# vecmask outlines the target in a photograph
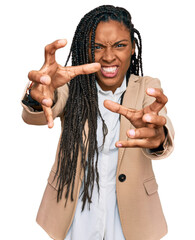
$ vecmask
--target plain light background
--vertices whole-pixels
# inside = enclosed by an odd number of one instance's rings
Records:
[[[194,64],[195,43],[194,28],[195,19],[193,1],[149,0],[136,1],[126,0],[90,1],[42,0],[26,1],[22,0],[12,1],[0,2],[0,20],[1,28],[0,46],[1,90],[0,99],[1,105],[0,130],[1,136],[0,153],[1,167],[0,180],[1,184],[0,217],[0,238],[6,240],[24,239],[33,240],[46,240],[50,239],[47,235],[35,222],[36,215],[47,181],[48,174],[53,163],[60,130],[60,121],[56,119],[54,128],[50,130],[45,126],[31,126],[24,123],[21,118],[22,108],[20,104],[20,100],[27,81],[27,75],[30,70],[39,70],[44,60],[44,46],[58,39],[65,38],[69,41],[67,47],[57,51],[57,60],[60,64],[64,65],[76,26],[85,13],[102,4],[110,4],[124,7],[130,11],[134,25],[141,33],[143,44],[143,59],[144,75],[160,78],[165,93],[169,99],[167,106],[168,114],[172,121],[176,132],[174,153],[165,160],[153,161],[154,170],[159,186],[159,193],[166,219],[168,224],[169,234],[162,239],[169,240],[191,240],[195,239],[194,227],[195,223],[195,188],[194,125],[194,97],[195,93]]]

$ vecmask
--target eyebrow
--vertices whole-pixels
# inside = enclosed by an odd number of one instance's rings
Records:
[[[125,42],[129,42],[130,41],[126,39],[122,39],[124,40],[121,40],[117,42],[114,43],[113,46],[116,45],[117,45],[122,42],[127,41]],[[95,41],[95,45],[101,46],[104,47],[104,45],[100,43],[96,43]]]

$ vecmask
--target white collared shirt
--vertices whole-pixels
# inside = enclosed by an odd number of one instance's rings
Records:
[[[120,126],[120,121],[119,114],[111,112],[103,106],[103,102],[107,99],[115,102],[120,103],[122,94],[126,89],[126,77],[122,84],[113,94],[112,91],[103,91],[97,83],[98,99],[99,109],[108,129],[108,133],[106,136],[103,148],[101,148],[103,141],[102,122],[99,116],[98,119],[97,137],[99,153],[98,165],[99,179],[100,194],[98,198],[97,185],[95,181],[92,199],[89,210],[87,202],[83,212],[81,212],[82,204],[81,198],[78,199],[77,206],[72,224],[65,239],[66,240],[125,240],[122,230],[118,210],[116,198],[116,175],[118,156],[118,148],[114,147],[119,138]],[[80,194],[84,186],[82,184]]]

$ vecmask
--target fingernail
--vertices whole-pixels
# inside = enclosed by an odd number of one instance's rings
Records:
[[[149,122],[151,121],[151,116],[150,115],[146,115],[145,118],[146,121]]]
[[[132,137],[136,136],[135,135],[135,131],[136,130],[133,129],[129,130],[129,135]]]
[[[42,102],[43,105],[47,106],[49,102],[49,100],[47,99],[43,99]]]
[[[90,64],[96,66],[101,67],[101,64],[97,62],[92,63]]]
[[[49,77],[45,76],[41,76],[40,81],[42,84],[48,84],[49,80],[50,80]]]
[[[148,88],[147,91],[149,94],[153,94],[155,91],[155,89],[153,88]]]
[[[58,44],[62,44],[62,45],[66,44],[66,40],[64,39],[62,39],[58,41]]]
[[[54,124],[52,120],[51,122],[48,122],[48,128],[52,128]]]
[[[122,144],[121,143],[117,143],[117,147],[122,147]]]

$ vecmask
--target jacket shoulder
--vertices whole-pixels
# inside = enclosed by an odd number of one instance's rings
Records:
[[[129,88],[132,83],[137,83],[143,86],[146,86],[146,88],[151,86],[152,87],[157,88],[161,88],[161,83],[159,79],[154,77],[148,76],[139,76],[132,74],[131,75],[129,79],[128,86]]]

